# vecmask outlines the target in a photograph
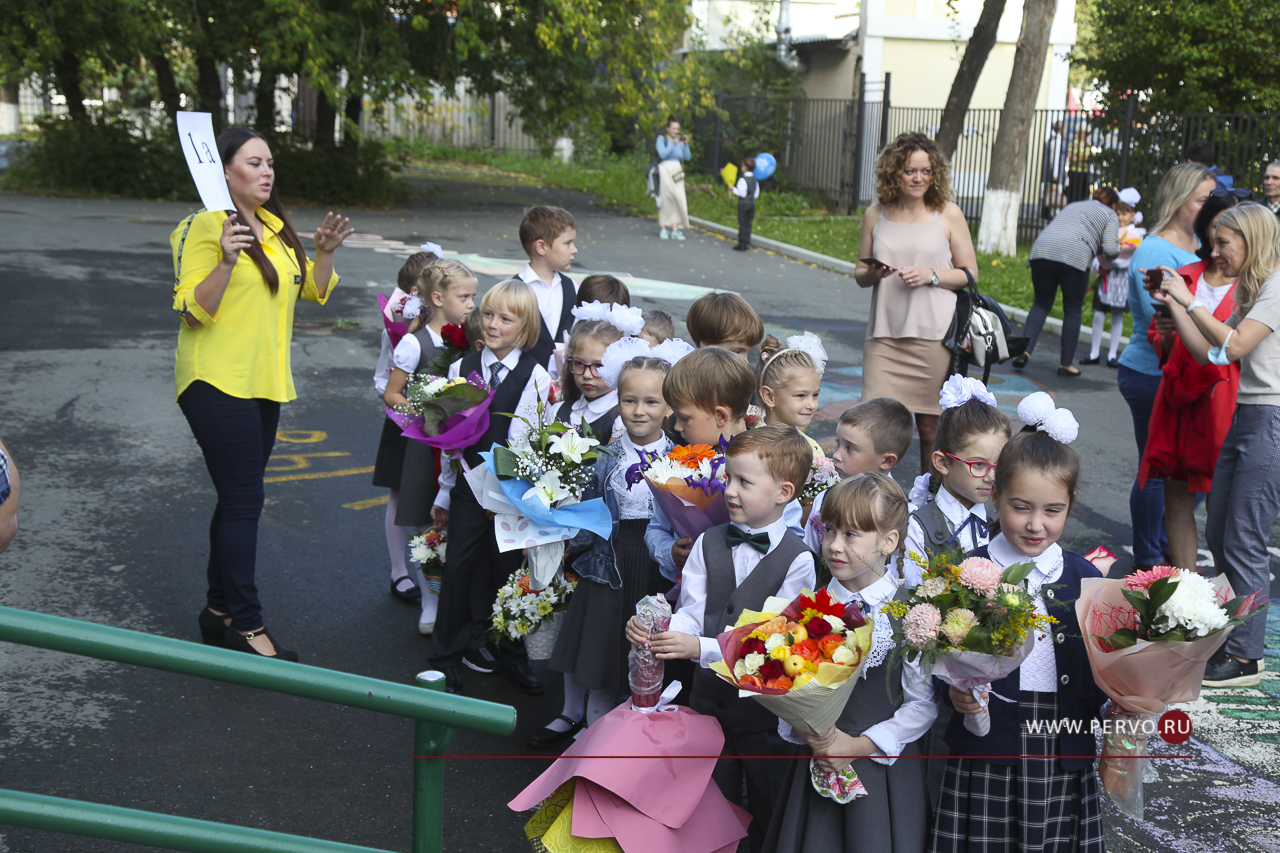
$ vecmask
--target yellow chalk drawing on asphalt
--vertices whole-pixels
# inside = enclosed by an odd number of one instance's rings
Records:
[[[316,430],[278,430],[276,436],[277,440],[282,442],[303,444],[310,443],[318,443],[327,440],[327,432]]]
[[[305,474],[285,475],[265,478],[264,483],[271,483],[329,478],[365,474],[373,472],[374,466],[352,468],[329,472],[317,472]]]
[[[354,510],[362,510],[382,505],[388,504],[389,500],[389,495],[384,495],[380,497],[357,501],[343,504],[342,507]]]
[[[318,452],[316,453],[292,454],[276,454],[271,457],[272,464],[264,470],[271,471],[283,471],[307,469],[311,467],[310,459],[318,457],[336,457],[352,455],[347,452]],[[275,464],[280,461],[287,461],[293,463],[287,467]]]

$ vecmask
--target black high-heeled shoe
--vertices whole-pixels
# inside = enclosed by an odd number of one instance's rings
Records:
[[[198,615],[198,625],[200,629],[203,644],[220,647],[226,647],[225,633],[230,623],[229,616],[216,614],[206,606]]]
[[[243,634],[230,625],[226,627],[224,636],[226,648],[265,657],[273,657],[286,661],[297,662],[299,657],[297,652],[281,649],[265,627],[256,630],[247,634]],[[265,636],[271,643],[276,653],[275,655],[263,655],[248,641],[258,636]]]

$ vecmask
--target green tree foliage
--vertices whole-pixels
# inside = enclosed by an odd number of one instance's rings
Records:
[[[1273,3],[1250,3],[1239,0],[1090,0],[1091,26],[1083,32],[1076,56],[1096,77],[1109,106],[1116,107],[1128,91],[1143,95],[1143,109],[1149,112],[1235,113],[1272,112],[1280,110],[1280,77],[1277,73],[1276,54],[1280,39],[1280,7]]]

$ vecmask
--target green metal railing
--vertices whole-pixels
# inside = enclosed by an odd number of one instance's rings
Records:
[[[443,797],[443,756],[456,727],[502,736],[510,735],[515,727],[516,710],[512,707],[443,693],[443,676],[437,672],[420,673],[411,686],[110,627],[7,607],[0,607],[0,641],[10,642],[179,673],[400,716],[414,719],[413,853],[439,853],[442,849]],[[0,823],[202,853],[387,853],[372,848],[105,805],[0,789]]]

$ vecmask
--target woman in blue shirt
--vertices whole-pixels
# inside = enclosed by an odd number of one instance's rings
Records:
[[[1153,303],[1144,283],[1144,272],[1162,265],[1176,269],[1198,260],[1195,251],[1200,245],[1193,228],[1196,216],[1216,184],[1207,167],[1194,163],[1184,163],[1171,168],[1162,179],[1156,194],[1152,229],[1132,256],[1129,269],[1129,305],[1134,320],[1130,339],[1119,359],[1118,388],[1132,412],[1139,461],[1145,449],[1152,409],[1163,376],[1159,358],[1146,337],[1153,313]],[[1135,568],[1144,569],[1166,562],[1167,542],[1164,525],[1164,492],[1162,479],[1150,478],[1144,490],[1135,480],[1131,490],[1130,503]]]
[[[658,201],[661,239],[673,239],[683,241],[685,237],[681,230],[689,228],[687,199],[685,191],[682,161],[690,160],[689,136],[680,134],[681,126],[674,116],[668,115],[665,133],[656,138],[657,153],[661,161],[659,165],[660,189]]]

